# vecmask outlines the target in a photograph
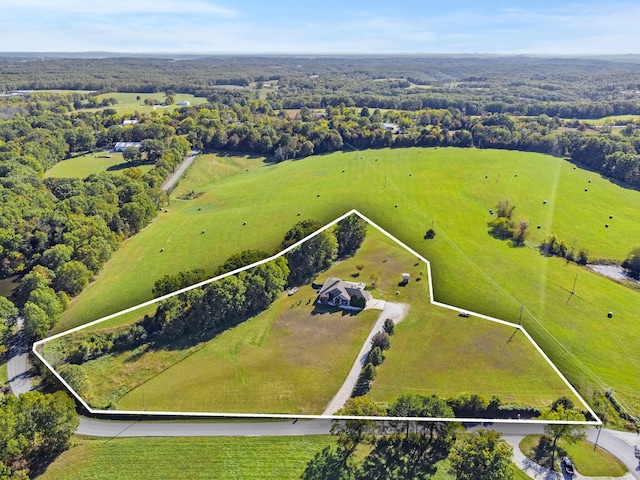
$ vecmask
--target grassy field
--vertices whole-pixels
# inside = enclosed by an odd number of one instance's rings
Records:
[[[558,441],[558,446],[566,451],[579,474],[589,477],[620,477],[627,473],[626,467],[608,452],[600,448],[594,449],[594,445],[586,441],[572,445],[568,445],[563,441]],[[533,455],[533,450],[539,441],[541,435],[529,435],[522,440],[520,444],[520,449],[526,456],[535,461]],[[557,463],[554,468],[559,471],[560,467]]]
[[[74,446],[59,457],[49,467],[45,473],[37,478],[44,480],[70,480],[75,479],[90,480],[124,478],[132,480],[153,478],[178,479],[296,479],[300,476],[315,453],[334,442],[330,435],[318,436],[276,437],[218,437],[90,439],[75,437]]]
[[[45,173],[45,178],[85,178],[91,174],[109,171],[119,173],[128,167],[127,162],[122,158],[122,153],[112,152],[99,152],[87,154],[61,161],[55,165]],[[151,170],[154,166],[152,163],[147,165],[141,165],[137,167],[145,172]],[[101,158],[101,156],[107,156],[110,158]]]
[[[198,159],[174,194],[169,213],[160,214],[154,223],[124,243],[96,280],[73,303],[56,329],[60,331],[150,299],[153,282],[164,274],[192,268],[215,269],[227,256],[250,247],[274,251],[286,231],[301,217],[327,222],[354,207],[432,261],[436,300],[516,322],[524,304],[523,325],[575,384],[613,387],[620,400],[640,406],[640,364],[633,355],[640,347],[640,330],[636,320],[640,297],[639,293],[561,259],[543,257],[533,248],[512,248],[488,235],[486,223],[492,218],[488,211],[506,197],[517,207],[513,217],[529,221],[533,228],[529,243],[533,246],[551,232],[577,248],[586,248],[593,257],[622,260],[640,237],[640,192],[624,189],[591,172],[578,169],[564,160],[533,153],[448,148],[426,149],[411,148],[339,153],[268,166],[259,159],[208,156]],[[205,194],[187,202],[174,197],[194,189]],[[436,239],[423,241],[424,231],[433,225]],[[576,295],[567,301],[577,273]],[[607,311],[615,312],[612,319],[607,319]]]
[[[144,104],[145,99],[155,99],[164,102],[166,98],[165,94],[161,92],[155,93],[133,93],[111,92],[95,96],[100,101],[106,98],[115,98],[119,101],[116,105],[108,107],[116,110],[118,114],[122,115],[127,113],[132,114],[137,111],[141,113],[146,113],[154,111],[154,107],[149,105]],[[189,101],[191,105],[199,105],[207,102],[207,99],[202,97],[195,97],[190,94],[174,94],[175,104],[168,106],[156,106],[155,110],[162,111],[166,109],[173,110],[180,107],[177,103],[183,101]],[[140,97],[139,101],[136,97]]]
[[[318,312],[312,307],[317,293],[308,285],[291,297],[283,295],[268,311],[226,332],[208,343],[184,349],[177,345],[157,350],[140,349],[115,355],[108,355],[83,364],[93,384],[92,405],[117,401],[118,410],[181,411],[320,414],[342,384],[379,311],[366,311],[353,316],[339,312]],[[372,278],[378,279],[371,292],[374,298],[407,303],[411,307],[406,321],[399,326],[371,394],[375,400],[392,402],[401,394],[407,392],[453,396],[465,392],[500,396],[504,402],[518,402],[544,407],[563,394],[577,402],[567,387],[522,334],[513,335],[515,329],[477,318],[459,318],[456,312],[430,304],[426,265],[409,252],[370,226],[365,243],[354,257],[340,262],[319,276],[320,283],[330,275],[370,283]],[[405,271],[414,279],[405,287],[396,286]],[[57,341],[53,341],[44,352],[50,358]]]

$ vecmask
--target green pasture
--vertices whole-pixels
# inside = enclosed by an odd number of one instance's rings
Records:
[[[630,123],[635,123],[637,124],[640,120],[640,115],[614,115],[595,119],[581,119],[580,121],[583,123],[593,125],[614,125],[625,126]]]
[[[307,464],[315,454],[334,442],[333,436],[325,435],[312,436],[276,437],[191,437],[90,439],[82,437],[74,437],[73,446],[58,457],[39,478],[43,480],[51,479],[62,480],[91,480],[125,478],[133,480],[154,478],[173,479],[293,479],[300,478]]]
[[[231,254],[254,247],[274,252],[286,231],[303,217],[328,222],[354,207],[431,261],[436,300],[517,323],[523,305],[522,323],[545,351],[575,385],[613,388],[621,401],[640,406],[640,364],[634,354],[640,347],[640,327],[636,324],[640,293],[561,259],[542,257],[534,247],[550,232],[577,248],[586,248],[592,257],[621,261],[640,237],[640,192],[621,188],[593,172],[582,170],[561,159],[534,153],[448,148],[409,148],[337,153],[269,166],[259,159],[208,156],[198,159],[172,196],[169,213],[160,213],[151,225],[125,243],[90,286],[72,304],[57,328],[59,332],[150,299],[153,282],[163,274],[201,267],[211,272]],[[499,200],[507,198],[517,207],[513,217],[531,222],[529,248],[512,248],[488,235],[486,223],[493,218],[489,213]],[[177,200],[178,196],[192,190],[205,193],[195,200]],[[433,225],[437,236],[432,240],[423,240],[424,232]],[[569,298],[577,274],[575,294]]]
[[[284,295],[266,312],[224,333],[209,343],[187,348],[175,345],[156,350],[142,348],[114,355],[107,355],[82,365],[92,382],[92,406],[115,402],[121,410],[236,412],[320,414],[344,381],[371,326],[380,313],[377,309],[346,316],[342,311],[316,311],[313,304],[317,294],[309,285],[292,296]],[[393,402],[400,394],[408,392],[452,396],[465,392],[500,396],[503,401],[545,406],[563,395],[578,401],[523,334],[514,335],[514,329],[487,320],[457,317],[457,312],[430,304],[426,264],[374,228],[369,226],[367,239],[354,257],[337,263],[318,277],[319,284],[330,276],[376,284],[371,291],[374,298],[409,304],[410,308],[406,322],[399,325],[371,394],[375,400]],[[52,362],[56,343],[73,339],[72,334],[46,346],[45,355]],[[412,280],[404,288],[397,285],[403,273],[410,273]]]
[[[167,106],[155,106],[145,105],[145,99],[155,99],[163,103],[166,98],[166,94],[161,92],[155,93],[133,93],[111,92],[95,96],[100,102],[104,99],[115,98],[118,100],[118,104],[108,107],[115,109],[120,116],[126,113],[133,114],[134,112],[147,113],[151,112],[155,110],[159,112],[166,110],[170,111],[181,107],[176,104],[182,101],[189,101],[191,105],[199,105],[207,102],[207,99],[202,97],[196,97],[190,94],[177,94],[173,95],[175,100],[174,104]]]
[[[605,450],[600,448],[594,449],[594,445],[590,442],[585,441],[570,445],[560,439],[558,443],[559,448],[563,449],[571,459],[578,473],[587,477],[606,477],[610,478],[621,477],[629,470],[614,456]],[[540,435],[528,435],[521,441],[519,446],[522,452],[529,458],[535,461],[533,451],[540,439]],[[557,461],[555,465],[555,470],[560,471],[560,467]]]
[[[122,157],[122,152],[96,152],[83,155],[60,161],[45,173],[45,178],[85,178],[92,174],[107,171],[117,173],[122,173],[123,169],[131,167]],[[151,170],[155,166],[152,164],[136,166],[144,172]]]

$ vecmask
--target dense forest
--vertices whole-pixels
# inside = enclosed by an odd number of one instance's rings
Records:
[[[508,149],[539,152],[567,158],[633,188],[640,187],[640,137],[637,118],[629,117],[620,125],[605,124],[595,130],[581,119],[617,114],[640,114],[640,64],[619,61],[514,57],[263,57],[198,58],[177,60],[164,58],[45,59],[0,59],[0,88],[9,91],[27,89],[0,97],[0,194],[4,206],[0,215],[0,278],[16,277],[20,282],[11,299],[21,310],[29,336],[39,339],[55,324],[71,297],[80,293],[123,241],[148,224],[167,199],[162,184],[191,149],[258,153],[275,162],[338,150],[418,146],[424,147],[447,146]],[[44,178],[44,173],[56,163],[80,154],[111,149],[116,142],[141,142],[124,153],[131,166],[120,176],[107,171],[84,179]],[[204,105],[118,114],[117,99],[96,94],[114,92],[189,92],[208,97]],[[1,331],[3,339],[15,315],[6,314]],[[150,163],[154,168],[145,174],[135,166]],[[29,89],[68,89],[60,92]]]
[[[631,188],[640,188],[640,62],[635,58],[574,58],[464,56],[444,57],[312,56],[105,58],[63,58],[0,53],[0,280],[11,278],[18,286],[0,297],[0,360],[4,358],[17,317],[24,317],[26,334],[33,340],[47,335],[70,301],[84,289],[123,242],[149,224],[168,199],[162,185],[191,149],[261,154],[271,163],[339,150],[416,146],[425,147],[448,146],[534,151],[562,157]],[[314,264],[295,265],[313,256],[295,251],[258,271],[231,277],[197,297],[175,297],[164,302],[157,314],[108,344],[146,341],[163,335],[166,341],[186,331],[190,323],[211,318],[213,331],[241,321],[265,308],[285,287],[304,283],[348,246],[339,229],[335,235],[317,236],[327,253]],[[65,447],[75,424],[65,400],[54,398],[67,429],[54,439],[43,431],[40,444],[24,437],[0,451],[0,472],[27,472],[40,447],[56,452]],[[129,167],[78,178],[46,178],[45,173],[56,164],[78,155],[112,149],[116,142],[140,142],[123,153]],[[178,94],[187,93],[206,98],[207,103],[168,109],[119,112],[115,96],[97,96],[114,92]],[[33,396],[16,401],[6,398],[0,402],[0,419],[15,422],[0,429],[9,435],[23,423],[33,422],[50,399]],[[204,272],[184,272],[180,278],[159,279],[155,293],[162,294],[203,278]],[[220,267],[219,274],[265,256],[263,252],[246,252]],[[229,316],[209,315],[212,297],[229,299]],[[297,225],[281,245],[286,248],[318,225]],[[76,357],[86,360],[105,346],[88,343]],[[632,253],[624,265],[635,269],[637,255]],[[594,125],[586,120],[618,115]],[[252,301],[236,302],[236,294]],[[141,164],[151,165],[151,171],[138,168]]]

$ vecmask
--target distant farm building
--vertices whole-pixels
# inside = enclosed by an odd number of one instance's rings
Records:
[[[116,142],[114,146],[114,151],[119,152],[124,152],[127,148],[131,147],[134,147],[139,149],[141,144],[140,142]]]
[[[135,124],[139,122],[138,121],[137,119],[126,119],[124,120],[123,120],[122,124],[123,128],[125,126],[130,126]]]
[[[190,102],[185,100],[186,101],[181,101],[176,104],[178,106],[189,106],[190,104]]]
[[[344,281],[335,277],[329,277],[318,292],[318,303],[325,304],[342,308],[350,308],[361,309],[365,308],[368,302],[372,300],[371,294],[365,290],[365,284]]]

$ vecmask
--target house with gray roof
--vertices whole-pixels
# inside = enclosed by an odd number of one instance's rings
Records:
[[[365,284],[345,281],[335,277],[329,277],[318,292],[318,303],[345,308],[363,309],[372,299],[371,294],[365,290]]]

